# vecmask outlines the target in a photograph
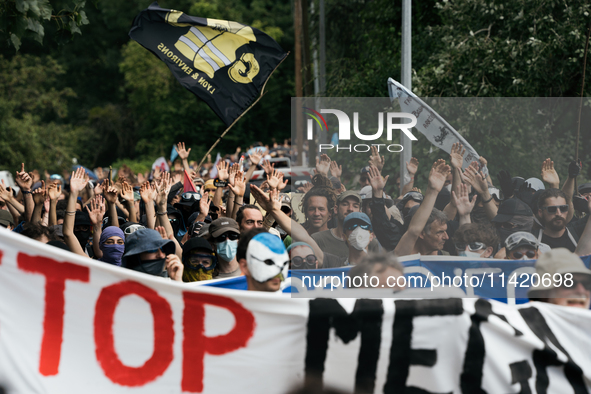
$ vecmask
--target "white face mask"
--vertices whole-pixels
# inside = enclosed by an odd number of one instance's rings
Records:
[[[468,251],[462,251],[458,252],[459,257],[460,256],[472,258],[482,258],[481,253]]]
[[[368,245],[370,241],[370,232],[361,228],[362,227],[356,227],[353,231],[348,237],[348,241],[351,246],[358,250],[364,250]]]
[[[259,233],[248,243],[246,260],[248,269],[253,279],[259,282],[265,282],[277,276],[283,281],[288,276],[289,256],[280,238],[275,235],[268,233]]]

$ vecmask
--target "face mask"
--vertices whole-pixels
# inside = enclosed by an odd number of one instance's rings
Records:
[[[165,265],[165,258],[161,259],[149,260],[144,260],[140,262],[140,264],[130,269],[137,271],[145,273],[156,276],[168,277],[168,272],[164,269]]]
[[[370,232],[361,228],[362,227],[358,227],[349,235],[348,240],[349,244],[354,248],[358,250],[364,250],[368,245],[370,241]]]
[[[83,249],[85,248],[91,235],[90,229],[89,231],[83,231],[85,232],[79,231],[75,232],[74,234],[75,236],[79,242]]]
[[[119,266],[121,265],[121,259],[124,252],[125,246],[117,244],[109,245],[104,244],[101,248],[101,250],[103,253],[102,261]]]
[[[275,235],[268,233],[261,233],[252,238],[248,245],[246,258],[248,270],[253,279],[262,283],[278,276],[282,282],[288,275],[289,257],[281,239]]]
[[[217,244],[216,249],[218,256],[227,262],[232,261],[236,255],[238,242],[237,240],[233,241],[228,239],[221,243]]]
[[[451,192],[452,184],[450,184],[446,186],[445,185],[445,190],[446,188],[448,192]]]
[[[185,269],[183,272],[183,282],[194,282],[199,281],[208,280],[212,279],[213,270],[205,270],[204,268],[200,268],[195,270],[191,270]]]
[[[457,253],[460,256],[472,258],[481,258],[481,254],[476,252],[466,251],[461,251]]]

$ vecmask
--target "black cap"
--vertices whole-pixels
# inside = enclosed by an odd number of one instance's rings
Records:
[[[89,215],[86,211],[76,211],[75,218],[75,226],[82,226],[86,225],[91,226],[92,224]]]
[[[499,207],[497,215],[493,218],[492,222],[498,223],[502,223],[510,221],[514,216],[523,216],[532,217],[533,213],[529,206],[524,202],[519,199],[515,198],[511,198],[503,202]]]
[[[578,188],[579,193],[586,193],[591,192],[591,183],[585,183],[581,185]]]
[[[195,237],[190,239],[182,246],[183,252],[182,256],[184,261],[190,251],[194,249],[202,249],[206,250],[210,253],[214,252],[212,247],[210,243],[205,239],[201,237]]]

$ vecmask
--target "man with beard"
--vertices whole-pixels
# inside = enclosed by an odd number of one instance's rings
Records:
[[[538,200],[538,216],[544,229],[539,229],[537,235],[538,241],[549,245],[551,249],[562,247],[567,249],[571,252],[574,252],[577,246],[576,234],[570,232],[566,226],[566,220],[569,208],[564,192],[558,189],[548,189],[541,194]]]
[[[320,232],[329,230],[327,223],[331,217],[331,214],[336,203],[336,196],[333,190],[327,187],[315,186],[305,194],[302,200],[302,211],[305,215],[306,221],[303,225],[310,235]]]

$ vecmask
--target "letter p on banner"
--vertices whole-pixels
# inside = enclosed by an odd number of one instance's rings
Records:
[[[237,302],[230,298],[208,294],[203,294],[184,292],[183,296],[185,308],[183,315],[183,347],[182,380],[181,386],[183,392],[199,393],[203,391],[204,365],[205,354],[216,355],[221,355],[232,352],[246,346],[249,340],[254,335],[255,321],[253,314]],[[231,331],[226,334],[213,337],[205,337],[205,308],[206,304],[226,309],[234,315],[235,325]]]

